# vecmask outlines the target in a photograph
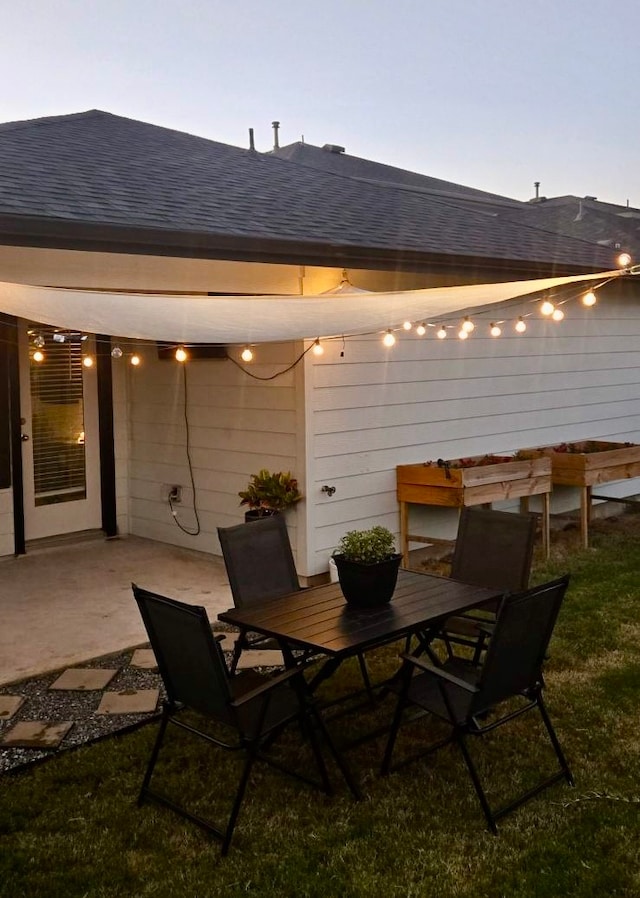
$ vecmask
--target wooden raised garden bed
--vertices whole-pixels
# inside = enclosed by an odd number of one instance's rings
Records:
[[[551,489],[551,459],[544,453],[535,452],[525,458],[509,456],[484,456],[397,466],[397,495],[400,506],[400,529],[403,564],[407,566],[409,542],[434,542],[433,538],[409,533],[409,505],[413,504],[452,507],[458,508],[518,498],[526,509],[529,496],[541,495],[543,502],[542,528],[544,551],[548,556],[549,546],[549,496]]]
[[[612,499],[622,501],[608,496],[593,496],[592,488],[600,484],[628,479],[640,476],[640,445],[606,441],[587,440],[560,444],[535,450],[525,450],[520,454],[526,454],[532,457],[548,457],[551,461],[551,475],[553,484],[581,488],[580,513],[580,528],[583,547],[588,547],[588,531],[591,518],[592,498]]]

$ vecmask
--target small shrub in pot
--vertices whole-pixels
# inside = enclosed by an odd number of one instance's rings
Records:
[[[386,528],[379,525],[367,530],[351,530],[343,536],[337,549],[333,556],[335,562],[342,591],[348,603],[363,607],[372,607],[386,603],[391,599],[395,588],[401,555],[395,552],[394,535]]]

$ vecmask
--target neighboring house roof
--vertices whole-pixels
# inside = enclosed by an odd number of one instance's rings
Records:
[[[443,198],[464,208],[473,208],[542,230],[596,243],[616,251],[625,250],[640,259],[640,210],[602,202],[593,197],[566,196],[550,198],[543,197],[525,202],[431,177],[347,154],[343,147],[330,144],[319,147],[300,142],[272,150],[272,154],[308,167],[360,179],[405,186]]]
[[[568,196],[536,199],[523,204],[520,209],[512,208],[499,213],[504,217],[521,222],[526,221],[538,228],[560,233],[570,236],[595,242],[619,252],[622,250],[630,252],[635,259],[640,258],[640,210],[636,208],[600,202],[594,197]]]
[[[426,269],[433,264],[494,266],[540,273],[612,268],[613,252],[592,243],[553,234],[414,188],[344,176],[293,163],[283,158],[225,144],[95,110],[83,113],[0,125],[0,242],[9,243],[200,256],[234,259],[379,266],[393,265]]]

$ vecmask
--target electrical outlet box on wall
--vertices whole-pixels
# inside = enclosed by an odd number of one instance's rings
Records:
[[[162,484],[161,497],[163,501],[173,503],[180,503],[182,500],[182,486],[173,484]]]

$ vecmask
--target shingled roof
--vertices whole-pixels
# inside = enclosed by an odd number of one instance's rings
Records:
[[[271,154],[314,169],[367,181],[411,188],[444,198],[458,200],[462,199],[481,204],[487,209],[494,207],[521,207],[520,201],[474,188],[348,154],[342,147],[330,144],[319,147],[303,142],[297,142],[272,150]]]
[[[520,208],[512,207],[501,211],[502,215],[508,219],[520,222],[525,221],[538,228],[597,243],[616,251],[628,251],[635,259],[640,258],[640,210],[629,206],[621,206],[600,201],[593,197],[581,197],[569,195],[551,198],[542,198],[525,203]]]
[[[525,202],[350,155],[342,147],[330,144],[319,147],[301,141],[272,150],[272,154],[308,167],[369,181],[403,186],[445,199],[462,208],[472,208],[545,231],[602,245],[618,252],[622,250],[631,252],[634,257],[640,257],[640,210],[603,202],[592,196],[580,197],[575,196],[545,197]]]
[[[464,208],[446,198],[401,185],[376,182],[314,169],[274,155],[239,148],[161,127],[94,110],[82,113],[0,125],[0,242],[80,248],[106,247],[120,251],[325,264],[411,265],[426,268],[435,264],[499,265],[512,270],[568,272],[613,267],[613,252],[587,241],[572,239],[497,217],[483,209]]]

